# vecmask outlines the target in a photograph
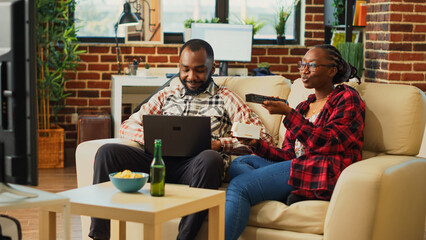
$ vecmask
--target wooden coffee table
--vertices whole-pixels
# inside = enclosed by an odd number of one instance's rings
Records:
[[[125,239],[126,229],[126,221],[138,222],[144,224],[144,239],[157,240],[161,239],[161,224],[166,221],[204,210],[209,209],[208,226],[208,235],[210,240],[224,239],[224,215],[225,195],[225,191],[195,188],[191,188],[187,185],[169,184],[165,185],[165,197],[152,197],[149,192],[150,186],[148,182],[138,193],[122,193],[113,186],[111,182],[107,182],[99,184],[57,193],[59,195],[70,198],[71,214],[83,215],[107,219],[114,219],[119,220],[119,233],[120,239]]]

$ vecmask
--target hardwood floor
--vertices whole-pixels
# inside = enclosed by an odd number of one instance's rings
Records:
[[[69,167],[61,169],[39,169],[39,184],[35,188],[46,191],[55,193],[75,188],[77,187],[76,172],[75,167]],[[0,212],[0,214],[5,214],[19,220],[22,228],[23,240],[35,240],[39,239],[38,234],[38,208],[32,208],[28,209],[23,209]],[[71,239],[76,240],[81,238],[81,225],[80,216],[72,215],[71,218]],[[57,214],[57,239],[63,239],[62,214]]]
[[[36,188],[41,190],[55,193],[75,188],[77,187],[75,167],[68,167],[63,169],[39,169],[39,184]],[[38,240],[38,208],[31,208],[29,209],[15,210],[3,212],[0,212],[0,214],[5,214],[16,218],[20,221],[23,233],[23,240]],[[76,240],[81,239],[81,225],[80,216],[72,215],[71,218],[71,239]],[[57,231],[57,239],[63,239],[63,229],[61,225],[62,221],[62,215],[58,213],[57,222],[58,226]],[[426,227],[425,225],[424,240],[426,240]]]

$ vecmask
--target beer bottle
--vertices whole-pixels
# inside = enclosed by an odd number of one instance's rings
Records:
[[[150,192],[152,196],[164,196],[165,192],[165,166],[164,162],[162,158],[161,148],[162,144],[161,139],[155,139],[154,157],[150,168]]]

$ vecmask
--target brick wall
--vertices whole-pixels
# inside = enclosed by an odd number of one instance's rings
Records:
[[[372,0],[368,5],[368,11],[366,33],[366,81],[392,82],[415,85],[426,91],[425,76],[426,69],[425,56],[426,43],[424,39],[426,30],[425,17],[426,8],[424,0],[420,4],[414,0],[410,2],[401,2],[404,0],[392,0],[392,4],[379,0]],[[111,75],[116,74],[118,69],[114,44],[82,44],[81,48],[87,51],[81,55],[81,62],[77,73],[70,73],[71,80],[66,83],[66,89],[71,95],[66,101],[66,106],[60,114],[60,125],[66,129],[65,148],[76,148],[77,124],[71,122],[71,114],[87,109],[110,111],[111,83]],[[323,0],[306,0],[305,29],[305,46],[290,45],[286,46],[266,45],[254,45],[252,53],[252,61],[248,63],[230,62],[229,67],[247,67],[250,72],[260,62],[270,62],[272,71],[294,81],[299,75],[296,64],[311,46],[323,43],[324,36],[323,19]],[[121,55],[123,67],[127,67],[126,59],[141,58],[143,62],[149,62],[152,67],[178,67],[178,54],[181,44],[148,45],[127,45],[121,44]],[[406,31],[406,26],[410,26],[413,31]]]
[[[408,84],[416,86],[426,92],[426,2],[423,0],[369,0],[367,7],[367,17],[365,53],[365,77],[367,81],[372,81],[390,83]]]

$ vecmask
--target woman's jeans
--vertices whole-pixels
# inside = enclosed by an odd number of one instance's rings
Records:
[[[230,176],[232,180],[227,188],[225,210],[225,240],[232,240],[236,239],[240,236],[247,224],[249,219],[251,206],[255,205],[266,200],[275,200],[285,202],[286,198],[294,188],[288,184],[290,172],[291,161],[277,162],[272,162],[258,156],[252,155],[248,155],[237,158],[233,161],[230,167]]]

